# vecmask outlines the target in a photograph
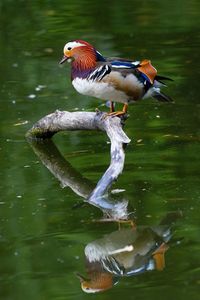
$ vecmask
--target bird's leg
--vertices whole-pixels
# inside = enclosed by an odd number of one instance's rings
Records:
[[[126,114],[128,109],[128,104],[125,103],[123,107],[122,111],[115,111],[117,112],[113,111],[109,111],[111,112],[106,115],[108,116],[122,116]]]
[[[136,225],[134,221],[130,219],[128,220],[118,220],[118,227],[119,231],[121,228],[121,224],[127,224],[131,226],[132,227],[130,228],[135,230],[136,229]]]
[[[110,101],[110,113],[113,113],[115,110],[114,106],[114,102]]]
[[[124,219],[107,218],[102,218],[97,220],[95,219],[91,222],[99,223],[114,222],[118,223],[118,227],[120,231],[121,227],[121,224],[126,224],[131,225],[129,226],[133,229],[136,229],[136,224],[132,219],[128,219],[127,221],[127,219],[123,220]]]
[[[125,103],[122,110],[124,114],[127,113],[128,109],[128,104]]]
[[[165,265],[165,258],[164,256],[166,251],[168,250],[169,246],[165,243],[163,242],[157,250],[153,252],[153,258],[155,262],[156,268],[157,270],[162,271],[164,269]]]

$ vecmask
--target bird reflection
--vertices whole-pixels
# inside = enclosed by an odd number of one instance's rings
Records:
[[[89,293],[95,293],[104,291],[110,289],[118,282],[121,277],[128,276],[133,276],[145,272],[155,270],[163,271],[165,264],[165,252],[168,250],[170,241],[172,235],[171,230],[171,224],[181,215],[178,213],[170,213],[156,226],[145,227],[139,226],[132,226],[128,228],[121,229],[105,235],[101,238],[90,243],[85,248],[85,253],[87,277],[77,274],[83,291]]]

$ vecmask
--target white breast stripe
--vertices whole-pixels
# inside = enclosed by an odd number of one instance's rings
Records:
[[[104,71],[103,71],[101,75],[100,73],[99,80],[101,80],[104,76],[109,70],[109,69],[108,65],[105,65],[104,67]]]
[[[108,65],[104,65],[100,67],[99,68],[94,70],[88,77],[88,80],[99,81],[106,75],[106,72],[107,74],[109,70],[109,66]]]
[[[89,80],[94,80],[98,78],[98,74],[100,74],[101,70],[102,72],[103,66],[99,67],[99,68],[94,70],[88,77]]]

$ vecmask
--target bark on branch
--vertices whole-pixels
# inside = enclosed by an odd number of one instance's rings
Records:
[[[60,131],[65,131],[65,130],[69,131],[80,130],[99,130],[106,131],[109,138],[116,141],[125,144],[129,144],[130,140],[124,132],[122,128],[122,122],[120,118],[116,117],[106,117],[106,113],[100,112],[101,111],[93,112],[72,112],[62,111],[56,110],[55,112],[46,116],[41,119],[27,132],[26,136],[29,138],[48,138],[52,136],[56,133]]]

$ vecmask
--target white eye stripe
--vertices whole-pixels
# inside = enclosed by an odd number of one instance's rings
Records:
[[[73,49],[74,48],[82,46],[86,46],[86,45],[79,42],[74,42],[76,41],[72,42],[68,42],[64,47],[64,51],[67,51],[69,47],[70,48]]]

